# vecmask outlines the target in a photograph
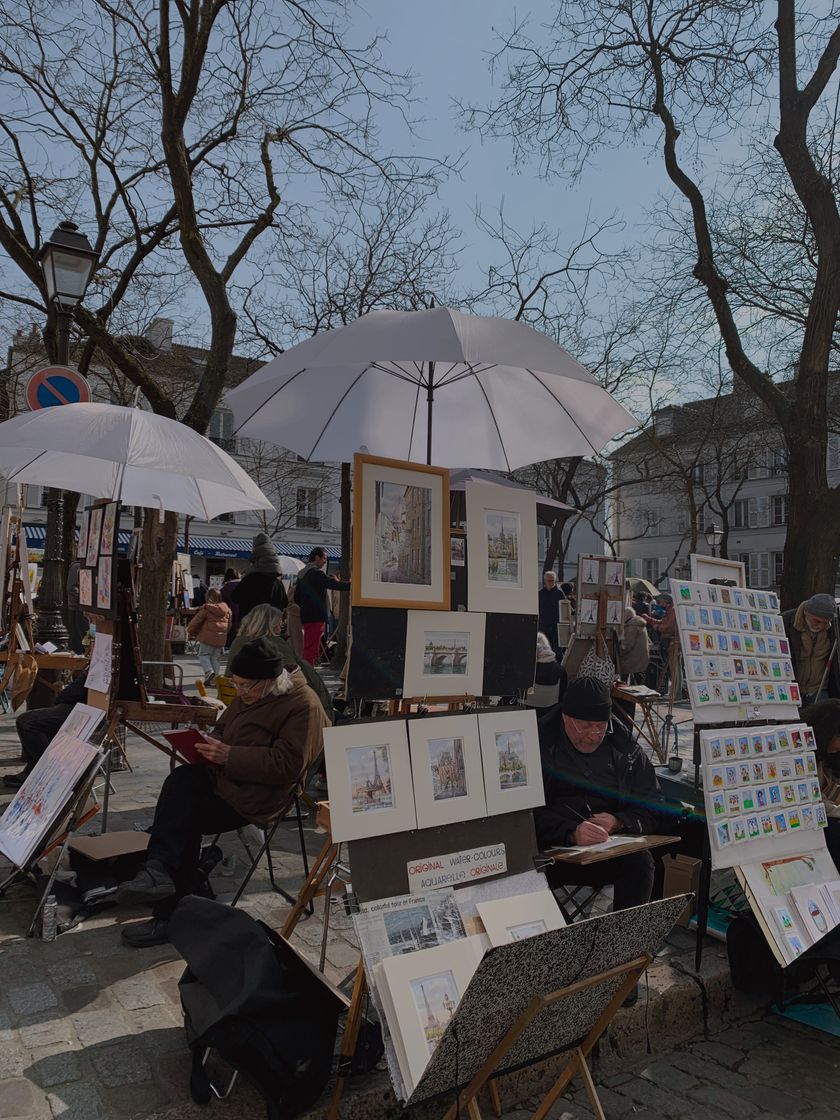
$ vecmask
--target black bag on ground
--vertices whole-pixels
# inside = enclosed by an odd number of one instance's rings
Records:
[[[268,1120],[289,1120],[315,1103],[330,1076],[339,1013],[345,1008],[339,997],[274,932],[239,909],[192,895],[180,900],[168,923],[169,937],[188,965],[179,982],[187,1039],[193,1058],[190,1089],[196,1103],[207,1103],[213,1089],[201,1062],[207,1049],[212,1048],[258,1090],[266,1101]]]

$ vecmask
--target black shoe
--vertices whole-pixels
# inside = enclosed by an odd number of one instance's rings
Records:
[[[3,776],[3,785],[8,788],[15,789],[19,789],[24,783],[27,777],[29,776],[27,772],[22,772],[17,774],[7,775]]]
[[[120,884],[116,892],[116,901],[121,904],[151,903],[172,897],[176,892],[175,884],[163,865],[154,860],[149,860],[134,878]]]
[[[122,928],[121,938],[124,943],[132,947],[141,948],[164,944],[169,942],[167,918],[153,918],[146,921],[131,924]]]

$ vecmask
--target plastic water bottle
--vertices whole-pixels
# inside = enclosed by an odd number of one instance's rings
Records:
[[[57,900],[55,895],[51,894],[47,898],[42,911],[42,916],[41,937],[43,941],[53,942],[56,938],[57,930]]]

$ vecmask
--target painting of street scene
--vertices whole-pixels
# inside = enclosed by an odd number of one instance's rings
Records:
[[[525,757],[525,747],[521,730],[496,733],[495,738],[498,756],[498,766],[500,787],[502,790],[523,788],[528,785]]]
[[[435,739],[428,742],[430,764],[433,782],[433,796],[435,801],[445,800],[458,797],[466,797],[468,793],[465,767],[463,738],[457,737],[445,739]]]
[[[520,520],[518,514],[500,511],[488,510],[485,514],[485,530],[487,545],[488,581],[492,583],[519,584],[519,548]]]
[[[421,905],[412,908],[384,914],[383,919],[389,944],[396,955],[434,947],[439,944],[439,935],[428,905]]]
[[[416,1010],[423,1028],[426,1041],[430,1055],[433,1054],[458,1004],[459,994],[453,974],[450,970],[410,981],[410,987]]]
[[[394,808],[389,749],[387,744],[374,745],[349,748],[346,753],[349,773],[352,807],[352,813],[363,813]]]
[[[469,632],[450,632],[426,631],[424,637],[423,675],[466,675],[468,670]]]
[[[432,490],[426,487],[408,486],[377,480],[375,486],[375,518],[374,579],[379,582],[431,586],[432,580]]]

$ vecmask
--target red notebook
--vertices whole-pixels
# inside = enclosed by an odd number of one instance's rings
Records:
[[[197,751],[197,744],[207,742],[205,735],[196,728],[183,729],[164,731],[160,733],[167,740],[180,756],[190,763],[208,765],[209,761]]]

